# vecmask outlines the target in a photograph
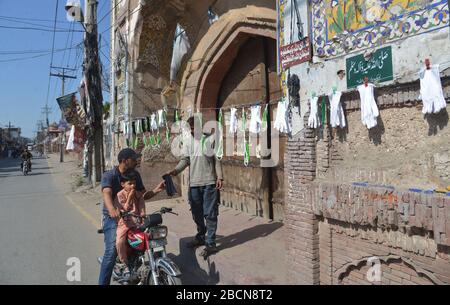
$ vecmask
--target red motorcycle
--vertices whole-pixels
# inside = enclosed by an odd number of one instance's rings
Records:
[[[129,257],[132,274],[136,275],[131,284],[128,278],[124,276],[124,271],[126,266],[117,259],[113,271],[113,280],[124,285],[134,284],[141,285],[181,285],[180,277],[181,273],[178,267],[167,255],[166,250],[168,228],[162,225],[162,215],[166,213],[177,214],[172,212],[172,209],[163,207],[159,212],[141,217],[130,212],[123,213],[121,217],[135,217],[142,220],[142,224],[129,230],[127,234],[127,238],[128,244],[132,250],[132,255]],[[104,233],[101,228],[98,233]],[[101,257],[98,262],[101,264]]]

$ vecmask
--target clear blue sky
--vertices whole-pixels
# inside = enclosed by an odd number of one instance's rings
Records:
[[[49,78],[54,19],[57,0],[0,0],[0,128],[9,123],[22,129],[22,136],[31,138],[35,136],[37,122],[46,118],[41,112],[46,103]],[[65,93],[76,92],[81,79],[83,54],[82,47],[77,49],[55,52],[52,65],[73,68],[78,67],[77,71],[72,73],[77,77],[76,81],[71,79],[66,80]],[[98,21],[105,17],[99,24],[99,33],[103,32],[102,36],[102,50],[105,55],[109,55],[109,45],[110,37],[108,29],[110,25],[110,0],[98,0]],[[59,78],[51,77],[48,104],[52,111],[49,117],[50,122],[59,121],[61,114],[55,98],[61,95],[61,82]],[[64,49],[82,42],[83,32],[57,32],[55,38],[55,50]],[[81,24],[67,21],[64,7],[67,0],[59,0],[57,23],[57,29],[73,29],[79,31],[83,30]],[[110,71],[108,59],[104,55],[100,55],[106,71]],[[4,27],[37,28],[44,29],[49,31],[39,31],[28,29],[13,29]],[[104,91],[103,96],[104,101],[109,101],[109,94]],[[82,8],[84,8],[84,0],[81,0]],[[25,59],[16,61],[9,61],[13,59]],[[29,58],[33,56],[40,56],[35,58]]]

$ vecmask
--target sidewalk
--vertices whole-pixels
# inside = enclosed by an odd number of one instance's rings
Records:
[[[188,205],[181,198],[177,199],[163,200],[147,203],[147,213],[157,211],[163,206],[172,208],[179,216],[168,214],[164,215],[164,224],[169,228],[168,245],[168,254],[182,270],[182,283],[190,285],[236,284],[241,285],[266,284],[287,284],[286,278],[287,268],[285,258],[284,228],[282,223],[276,222],[270,222],[258,217],[254,217],[239,211],[224,207],[220,207],[217,243],[220,251],[206,260],[199,255],[203,247],[199,248],[195,251],[185,246],[197,232]],[[100,189],[98,186],[95,190],[82,187],[75,191],[71,185],[81,174],[81,168],[77,168],[76,163],[70,156],[66,156],[66,162],[59,164],[59,155],[51,154],[48,160],[58,181],[65,190],[72,203],[83,216],[89,219],[92,224],[92,232],[97,235],[96,230],[100,225],[100,207],[95,204],[101,201]]]

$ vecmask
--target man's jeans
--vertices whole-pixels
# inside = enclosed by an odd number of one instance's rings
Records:
[[[117,222],[108,215],[103,214],[103,227],[104,235],[105,251],[102,262],[100,272],[99,281],[99,285],[109,285],[111,280],[113,270],[116,260],[117,255],[116,244],[116,238]]]
[[[197,226],[197,232],[196,239],[206,242],[206,246],[215,246],[218,217],[218,203],[219,195],[215,185],[207,185],[209,186],[190,187],[189,194],[189,198],[193,219]],[[205,233],[207,236],[205,241]],[[204,224],[206,219],[206,225]]]

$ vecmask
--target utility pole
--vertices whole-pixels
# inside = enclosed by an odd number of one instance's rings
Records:
[[[42,114],[45,114],[46,121],[47,133],[44,138],[44,152],[43,150],[44,156],[46,156],[46,140],[48,135],[49,127],[49,119],[48,117],[51,112],[50,106],[49,108],[47,104],[46,106],[42,108]]]
[[[92,173],[91,177],[94,188],[96,183],[100,181],[104,166],[102,162],[103,130],[103,101],[101,83],[100,66],[98,42],[97,17],[97,0],[86,0],[85,5],[86,21],[85,26],[86,30],[85,35],[85,52],[84,71],[87,90],[87,99],[89,106],[89,113],[91,124],[88,137],[88,146],[90,151],[92,162],[88,162],[92,169]]]
[[[64,96],[65,92],[65,83],[66,79],[76,79],[76,77],[75,76],[71,76],[66,74],[66,70],[73,71],[77,71],[74,69],[65,68],[61,67],[55,67],[51,66],[52,69],[62,69],[62,73],[50,73],[50,76],[59,77],[62,81],[62,95],[60,96]],[[61,135],[60,148],[60,162],[64,162],[64,154],[65,134],[65,128],[64,131]],[[64,120],[64,114],[62,108],[61,111],[61,120]]]

